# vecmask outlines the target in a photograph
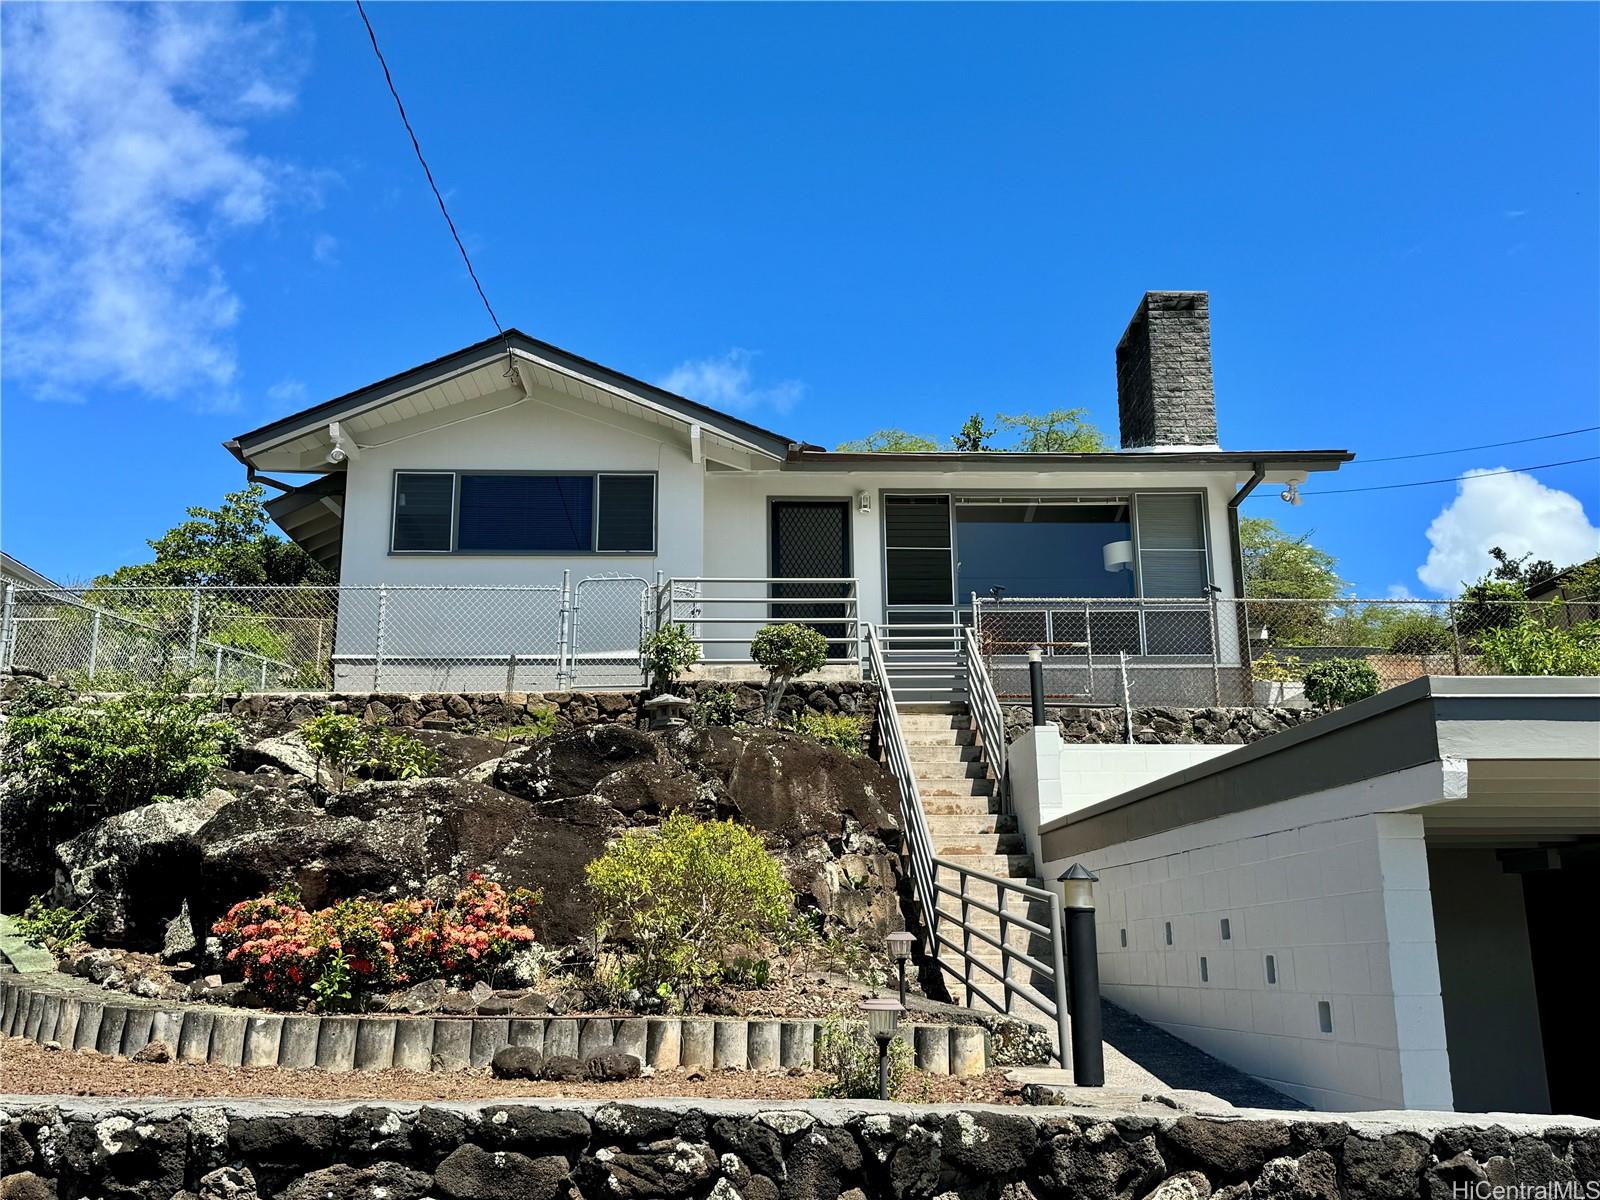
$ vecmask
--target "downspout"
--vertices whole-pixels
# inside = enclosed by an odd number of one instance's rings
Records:
[[[1241,600],[1245,598],[1244,575],[1239,518],[1239,507],[1266,477],[1266,463],[1254,463],[1252,477],[1239,488],[1227,504],[1229,540],[1233,566],[1234,597]]]

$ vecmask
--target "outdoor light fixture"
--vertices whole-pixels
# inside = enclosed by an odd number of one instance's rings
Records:
[[[691,700],[675,695],[665,694],[644,702],[642,706],[647,712],[649,729],[662,729],[685,725],[686,715],[692,704]]]
[[[1062,888],[1071,1023],[1072,1071],[1075,1086],[1104,1086],[1104,1070],[1093,887],[1099,878],[1080,863],[1074,863],[1057,879]]]
[[[1292,506],[1300,506],[1303,501],[1298,489],[1298,483],[1291,480],[1280,494],[1281,499]]]
[[[906,999],[906,984],[907,966],[916,937],[908,931],[896,931],[889,934],[887,938],[891,954],[898,967],[899,983],[899,1001],[903,1009]]]
[[[861,490],[857,492],[856,498],[858,510],[861,514],[866,514],[872,512],[872,496],[870,491],[866,490]]]
[[[335,445],[330,450],[326,456],[327,463],[336,465],[345,461],[348,456],[343,447],[339,445]]]
[[[1033,726],[1037,728],[1047,724],[1047,714],[1045,704],[1043,653],[1041,646],[1033,646],[1028,650],[1027,655],[1030,684],[1031,714]]]
[[[889,1075],[888,1048],[896,1033],[903,1006],[897,1000],[875,996],[861,1002],[860,1008],[866,1015],[869,1032],[878,1045],[878,1059],[879,1099],[889,1100]]]
[[[1103,563],[1105,571],[1114,573],[1123,570],[1132,570],[1133,560],[1133,543],[1129,540],[1118,540],[1103,545]]]

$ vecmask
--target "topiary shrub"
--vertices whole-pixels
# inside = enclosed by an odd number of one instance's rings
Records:
[[[700,661],[702,651],[683,625],[674,623],[664,626],[647,636],[641,643],[641,653],[645,669],[656,689],[663,691],[670,689],[684,671]]]
[[[820,669],[827,664],[828,642],[821,632],[809,626],[791,623],[766,625],[756,633],[751,642],[752,660],[769,672],[769,682],[766,690],[764,712],[769,721],[777,715],[786,686],[794,678]]]
[[[819,1071],[830,1077],[813,1092],[817,1098],[851,1099],[877,1099],[879,1095],[878,1074],[878,1047],[864,1020],[845,1014],[834,1014],[824,1020],[817,1044],[817,1062]],[[898,1097],[914,1069],[911,1048],[897,1037],[889,1042],[888,1051],[890,1100]]]
[[[1555,627],[1529,614],[1513,624],[1483,633],[1478,642],[1486,674],[1521,676],[1581,676],[1600,675],[1600,621],[1581,622],[1566,629]]]
[[[790,727],[800,734],[851,755],[864,754],[866,747],[866,724],[862,717],[840,713],[820,713],[807,710],[797,713]]]
[[[1315,662],[1307,668],[1304,677],[1306,699],[1321,708],[1330,709],[1343,706],[1377,694],[1381,686],[1377,673],[1366,660],[1350,658],[1331,658]]]
[[[794,895],[778,861],[768,852],[756,834],[730,821],[701,821],[684,813],[668,817],[657,830],[630,830],[585,868],[588,885],[595,896],[599,938],[617,942],[627,950],[621,969],[624,984],[646,995],[680,999],[720,978],[735,950],[752,950],[764,940],[783,936],[790,926]]]

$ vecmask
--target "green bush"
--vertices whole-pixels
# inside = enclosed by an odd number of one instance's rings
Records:
[[[1494,630],[1514,624],[1529,611],[1525,593],[1520,583],[1486,578],[1465,588],[1455,609],[1457,625],[1462,637],[1475,647],[1480,637]]]
[[[352,715],[325,712],[306,721],[300,728],[301,736],[316,757],[318,769],[326,762],[333,776],[335,792],[343,790],[347,776],[363,758],[367,743],[367,735],[359,720]]]
[[[164,798],[185,798],[201,794],[237,740],[235,725],[215,713],[209,697],[183,695],[181,679],[115,696],[69,702],[11,717],[6,726],[1,772],[12,780],[30,815],[30,833],[62,841],[101,819]]]
[[[704,689],[698,693],[691,715],[694,724],[702,727],[713,726],[731,727],[739,721],[736,691],[730,687],[721,686]]]
[[[720,978],[735,949],[750,950],[788,930],[794,895],[781,866],[754,833],[730,821],[703,822],[683,813],[668,817],[657,831],[631,829],[586,867],[587,881],[595,897],[600,939],[615,939],[630,951],[623,969],[628,982],[645,994],[683,996]]]
[[[55,953],[84,942],[95,919],[94,914],[47,904],[45,895],[32,897],[22,914],[13,919],[22,937],[31,944]]]
[[[822,713],[806,710],[797,714],[790,726],[797,732],[850,755],[864,754],[866,747],[866,722],[859,716],[841,713]]]
[[[1552,626],[1534,616],[1528,615],[1515,623],[1483,634],[1479,640],[1479,648],[1485,668],[1489,674],[1524,676],[1583,676],[1600,675],[1600,621],[1581,622],[1566,630]]]
[[[683,625],[674,623],[666,625],[647,636],[640,645],[646,671],[657,688],[665,690],[671,687],[685,670],[701,660],[700,648]]]
[[[1289,655],[1280,661],[1272,651],[1266,651],[1252,662],[1252,672],[1255,679],[1268,682],[1300,682],[1304,673],[1304,665],[1298,656]]]
[[[520,723],[506,726],[499,731],[508,742],[516,737],[537,741],[547,738],[555,732],[557,725],[557,709],[553,706],[542,706],[528,713],[526,720]]]
[[[407,780],[431,776],[438,770],[440,755],[416,738],[407,734],[376,730],[368,736],[365,759],[360,768],[362,774],[371,779],[394,780]]]
[[[786,623],[763,626],[751,640],[752,661],[768,671],[769,681],[766,691],[765,711],[769,720],[777,715],[785,688],[793,678],[821,669],[827,664],[828,642],[821,632],[809,626]]]
[[[1313,663],[1305,670],[1305,696],[1311,703],[1326,709],[1340,707],[1377,694],[1381,685],[1377,673],[1365,660],[1350,658],[1330,658]]]
[[[1387,625],[1385,647],[1396,654],[1421,655],[1444,653],[1452,648],[1452,635],[1448,622],[1436,614],[1421,612],[1407,612],[1393,618]]]
[[[817,1044],[818,1070],[831,1077],[813,1093],[819,1098],[850,1099],[875,1099],[879,1096],[878,1075],[878,1047],[864,1020],[844,1014],[834,1014],[824,1020]],[[912,1051],[905,1042],[897,1038],[888,1045],[889,1079],[889,1095],[892,1100],[899,1097],[906,1082],[913,1072]]]
[[[317,757],[319,768],[325,760],[329,765],[336,791],[342,790],[351,772],[374,780],[404,780],[425,777],[438,770],[439,755],[413,736],[365,727],[355,716],[326,712],[305,722],[300,731],[307,745]]]

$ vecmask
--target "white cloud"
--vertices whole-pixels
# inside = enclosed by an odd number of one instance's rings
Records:
[[[752,369],[754,354],[747,350],[735,348],[718,357],[685,361],[674,368],[659,384],[666,390],[715,408],[737,412],[766,408],[778,413],[788,412],[804,394],[804,384],[795,380],[784,380],[770,385],[756,386]]]
[[[1505,468],[1486,468],[1467,472],[1453,501],[1441,511],[1426,530],[1431,550],[1417,574],[1422,583],[1439,594],[1452,594],[1465,582],[1475,581],[1486,573],[1492,562],[1488,550],[1496,545],[1514,557],[1525,553],[1554,562],[1558,568],[1588,559],[1600,551],[1600,529],[1589,521],[1579,500],[1567,492],[1550,488],[1525,473],[1489,474]]]
[[[1386,593],[1387,598],[1393,600],[1407,600],[1416,598],[1414,594],[1406,584],[1396,583],[1388,586]]]
[[[281,12],[255,21],[228,5],[179,5],[131,8],[96,4],[5,5],[0,25],[4,54],[4,308],[7,372],[49,398],[80,401],[105,382],[213,408],[236,403],[237,355],[232,333],[241,305],[221,267],[219,251],[230,235],[266,221],[287,198],[305,192],[305,173],[247,151],[244,122],[292,104],[304,47],[291,47]]]
[[[324,265],[337,265],[339,260],[339,242],[337,238],[329,234],[324,233],[316,236],[312,243],[312,258],[318,263]]]
[[[307,393],[306,385],[298,379],[287,378],[269,387],[266,392],[267,398],[278,406],[303,406]]]

